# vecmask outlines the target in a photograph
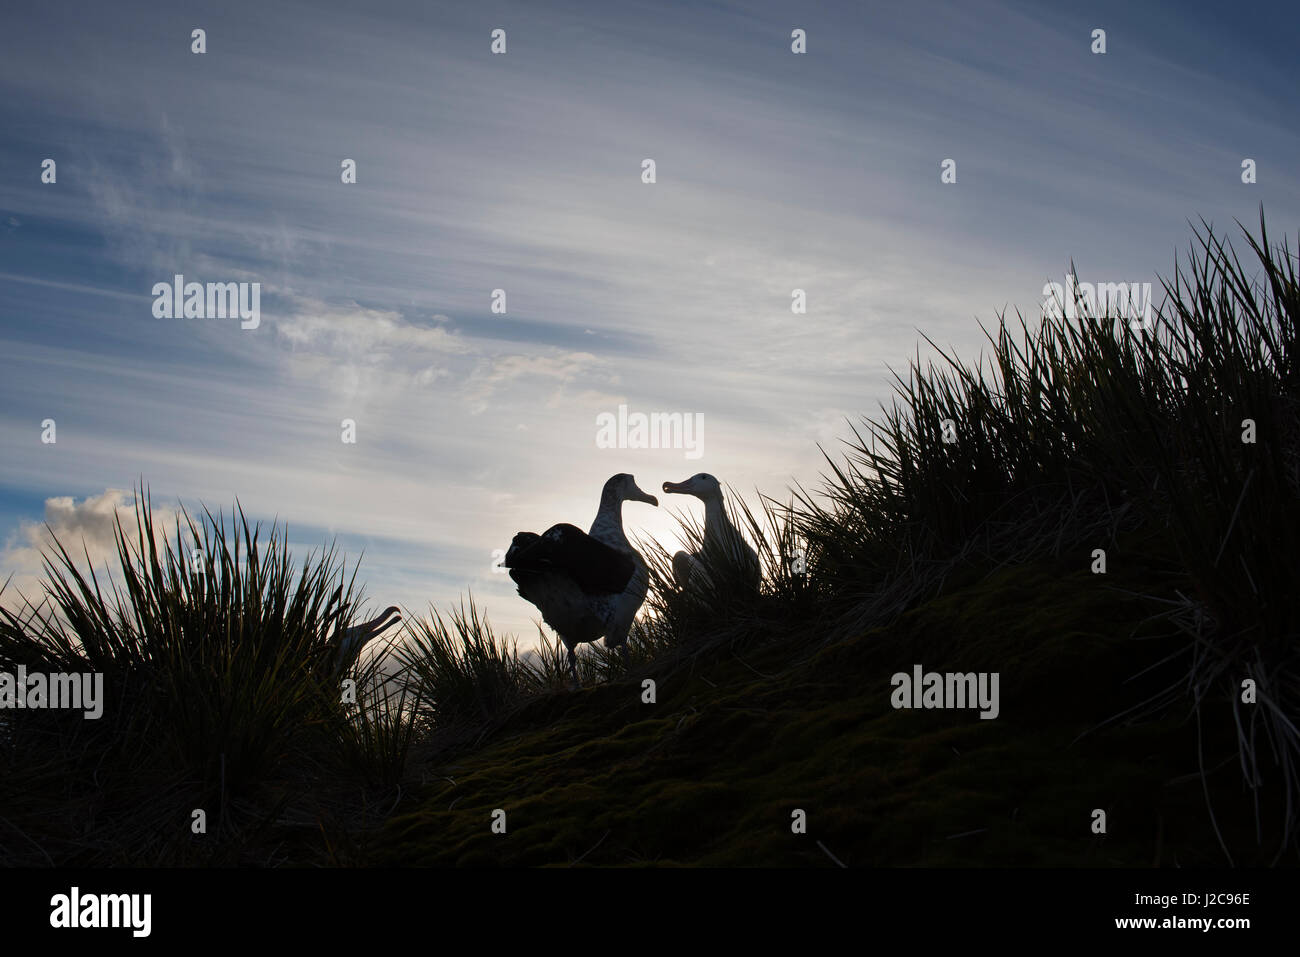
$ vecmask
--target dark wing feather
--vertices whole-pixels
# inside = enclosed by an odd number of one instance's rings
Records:
[[[577,527],[564,523],[550,527],[542,536],[525,532],[516,535],[505,557],[504,565],[511,570],[512,579],[522,585],[530,572],[560,572],[568,576],[585,592],[591,594],[618,594],[625,590],[635,571],[635,566],[631,558],[590,536]]]

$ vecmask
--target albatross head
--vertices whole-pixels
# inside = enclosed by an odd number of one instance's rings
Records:
[[[345,670],[353,665],[360,656],[362,649],[372,640],[392,625],[400,621],[400,608],[391,605],[378,616],[370,620],[340,631],[334,637],[335,658],[336,666],[341,670]]]
[[[705,501],[716,498],[721,500],[722,496],[721,486],[718,480],[710,474],[704,473],[699,473],[681,482],[664,482],[662,488],[665,493],[674,493],[691,495]]]
[[[637,485],[633,476],[627,473],[619,473],[608,479],[602,491],[602,504],[606,502],[621,503],[626,500],[644,502],[654,506],[658,505],[657,498],[641,490]]]

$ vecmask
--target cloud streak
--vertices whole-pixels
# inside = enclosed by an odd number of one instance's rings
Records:
[[[680,450],[598,450],[595,417],[618,408],[704,414],[708,439],[701,466],[738,488],[780,495],[792,477],[815,484],[823,445],[890,396],[889,373],[914,355],[921,330],[973,360],[996,309],[1036,314],[1043,284],[1077,261],[1084,279],[1146,281],[1169,268],[1189,217],[1249,221],[1261,201],[1282,224],[1300,213],[1299,138],[1278,110],[1298,77],[1290,47],[1197,5],[1100,3],[1085,13],[1045,13],[1021,3],[920,3],[870,12],[848,2],[794,12],[778,3],[637,7],[504,3],[491,13],[410,3],[382,11],[341,3],[261,7],[236,3],[208,16],[209,53],[189,54],[190,11],[133,3],[87,8],[78,31],[39,6],[0,41],[4,167],[28,173],[0,179],[4,271],[0,276],[0,532],[11,543],[0,570],[31,569],[33,502],[70,500],[69,536],[143,477],[160,500],[228,507],[237,497],[253,515],[289,521],[296,542],[317,545],[334,536],[357,555],[376,599],[420,607],[474,589],[495,620],[529,638],[532,612],[490,561],[518,530],[590,521],[605,477],[628,470],[647,488],[682,475]],[[148,289],[177,272],[197,280],[262,282],[262,326],[152,319]],[[628,524],[671,539],[665,510],[637,509]],[[1111,54],[1087,53],[1094,18],[1110,30]],[[1250,154],[1265,172],[1256,188],[1240,184],[1237,164]],[[792,17],[809,30],[809,54],[788,53]],[[34,173],[46,155],[59,159],[59,185],[41,185]],[[509,54],[489,55],[489,28],[508,29]],[[958,160],[957,185],[938,182],[943,158]],[[58,445],[39,442],[43,419],[58,420]],[[507,315],[488,310],[495,288],[508,291]],[[342,159],[357,161],[357,184],[339,182]],[[658,183],[640,183],[643,158],[656,159]],[[342,419],[357,422],[357,445],[340,442]],[[807,291],[808,314],[790,312],[793,289]]]

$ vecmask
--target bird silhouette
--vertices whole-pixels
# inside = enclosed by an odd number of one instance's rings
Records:
[[[607,648],[622,647],[625,660],[628,631],[647,594],[649,575],[644,559],[628,542],[622,524],[622,506],[625,501],[638,501],[658,506],[658,499],[640,490],[631,474],[622,473],[612,476],[603,487],[598,511],[588,533],[568,523],[554,525],[540,535],[526,531],[516,534],[504,560],[521,596],[536,606],[568,650],[568,660],[575,689],[579,686],[576,664],[576,645],[604,637]]]

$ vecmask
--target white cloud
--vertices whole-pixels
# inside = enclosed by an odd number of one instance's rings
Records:
[[[302,297],[291,297],[293,310],[283,317],[271,317],[268,324],[289,351],[282,360],[286,371],[296,378],[310,380],[336,397],[369,402],[397,399],[418,389],[429,389],[441,380],[455,377],[456,360],[473,352],[472,344],[446,326],[446,316],[433,316],[434,326],[412,321],[398,311],[362,307],[355,302],[329,303]]]
[[[412,356],[423,357],[433,353],[461,354],[470,348],[461,338],[441,324],[433,327],[420,326],[408,320],[398,311],[360,307],[357,303],[328,304],[318,300],[297,298],[294,312],[274,321],[274,328],[295,350],[364,362],[379,358],[412,363]],[[435,316],[435,320],[445,321],[447,317]]]
[[[449,603],[471,584],[493,618],[531,640],[534,611],[489,564],[516,530],[590,521],[605,477],[629,470],[647,490],[704,468],[750,495],[755,485],[778,499],[794,477],[814,486],[849,417],[874,413],[924,330],[968,359],[984,344],[973,319],[1006,302],[1036,307],[1041,286],[1075,255],[1127,279],[1165,266],[1185,227],[1187,197],[1239,196],[1220,159],[1228,136],[1116,109],[1135,89],[1198,113],[1218,112],[1234,131],[1258,124],[1258,150],[1291,157],[1295,135],[1266,114],[1245,72],[1226,81],[1197,60],[1181,66],[1149,48],[1163,35],[1136,36],[1122,71],[1082,55],[1048,76],[1072,28],[993,2],[958,14],[922,3],[864,21],[828,12],[807,63],[781,52],[783,7],[758,5],[740,31],[728,6],[701,7],[689,30],[642,7],[593,20],[582,10],[510,4],[511,56],[487,57],[475,13],[444,11],[442,53],[430,58],[427,33],[374,10],[327,4],[306,20],[289,10],[264,12],[254,33],[183,70],[155,54],[175,43],[174,19],[88,8],[83,32],[34,7],[31,39],[0,59],[0,75],[50,142],[78,142],[54,190],[29,177],[0,181],[0,205],[14,222],[58,221],[104,242],[62,242],[10,290],[40,322],[0,340],[6,362],[0,387],[0,486],[41,493],[128,484],[141,475],[167,495],[220,508],[238,496],[253,514],[339,535],[368,550],[363,574],[378,602]],[[145,292],[177,270],[196,280],[262,281],[263,326],[253,334],[213,324],[151,322]],[[678,451],[596,449],[594,416],[623,402],[637,409],[704,413],[706,460],[687,465]],[[120,491],[82,499],[50,498],[46,518],[102,553]],[[24,521],[0,553],[0,572],[38,573],[41,525]],[[629,505],[628,527],[671,536],[667,510]],[[961,186],[940,187],[936,160],[959,150]],[[490,289],[509,289],[509,322],[485,315]],[[39,446],[33,424],[57,416],[58,447]],[[1275,163],[1275,195],[1296,196],[1294,173]],[[638,182],[642,156],[660,162],[656,186]],[[340,418],[359,421],[358,445],[339,443]],[[359,160],[358,184],[339,183],[341,157]],[[789,312],[793,287],[808,291],[809,314]],[[1024,39],[1015,63],[1001,56],[1007,34]],[[90,55],[107,67],[92,78],[74,65]],[[337,48],[351,57],[323,65],[318,51]]]
[[[77,501],[69,496],[50,497],[44,502],[44,522],[22,521],[0,550],[0,567],[13,576],[0,601],[10,608],[20,607],[23,596],[39,604],[45,575],[42,565],[42,556],[55,554],[54,543],[59,542],[84,573],[89,566],[99,575],[106,569],[112,571],[118,567],[114,529],[119,519],[128,533],[136,527],[133,493],[119,489],[106,489],[103,493]],[[163,535],[167,527],[165,522],[155,531]]]
[[[569,352],[556,350],[546,353],[531,355],[515,353],[488,357],[471,372],[465,385],[464,395],[470,411],[476,414],[486,411],[492,398],[508,386],[519,384],[511,407],[527,406],[533,404],[538,381],[553,385],[546,400],[546,406],[553,408],[566,399],[580,403],[604,394],[600,386],[613,384],[614,378],[608,370],[607,363],[588,352]]]

